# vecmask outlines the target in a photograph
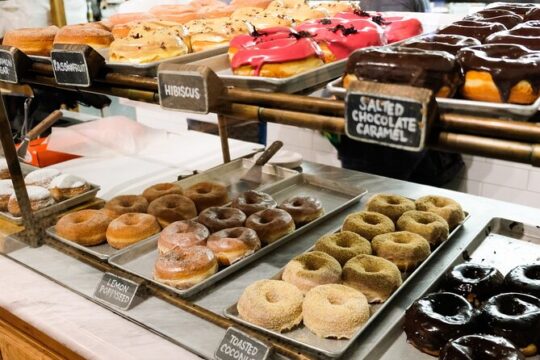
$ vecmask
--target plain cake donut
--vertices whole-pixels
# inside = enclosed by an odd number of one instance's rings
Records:
[[[324,210],[320,201],[320,200],[311,196],[296,196],[286,200],[281,204],[280,204],[279,208],[288,212],[292,216],[296,226],[301,226],[310,222],[318,218],[324,214]]]
[[[253,213],[267,209],[275,208],[277,205],[276,201],[268,194],[258,191],[252,190],[243,193],[232,201],[231,207],[239,209],[243,212],[248,216],[252,215]]]
[[[367,208],[368,211],[377,212],[387,216],[393,221],[396,222],[401,216],[404,213],[411,210],[415,210],[415,205],[413,201],[402,196],[390,194],[379,194],[374,196],[368,201]]]
[[[342,231],[350,231],[356,233],[370,241],[377,235],[383,234],[395,231],[395,226],[392,220],[383,214],[367,211],[360,211],[347,216],[342,227]]]
[[[449,227],[447,222],[440,216],[431,212],[412,210],[405,213],[397,220],[397,229],[401,231],[408,231],[419,235],[426,239],[430,244],[432,248],[434,248],[443,242],[447,240],[449,233]]]
[[[161,226],[164,227],[175,221],[188,220],[195,218],[197,215],[195,204],[186,196],[174,194],[170,194],[158,198],[148,205],[148,213],[154,215],[158,220]]]
[[[324,252],[335,258],[343,266],[347,261],[356,256],[362,254],[371,255],[372,253],[371,243],[366,239],[356,233],[349,231],[343,231],[338,233],[328,234],[323,236],[317,241],[314,248],[315,250]]]
[[[227,188],[223,184],[215,182],[201,182],[188,188],[185,192],[185,196],[189,197],[195,204],[199,213],[209,207],[216,206],[222,206],[228,202],[228,195]]]
[[[146,198],[149,203],[150,203],[158,198],[163,196],[172,194],[183,195],[183,190],[179,185],[172,183],[159,183],[147,188],[143,192],[142,196]]]
[[[55,226],[56,233],[61,237],[84,246],[91,246],[98,245],[106,241],[106,232],[111,220],[110,218],[98,210],[86,209],[88,210],[82,210],[65,215],[59,220]]]
[[[403,272],[409,272],[415,268],[431,254],[430,246],[427,240],[417,234],[406,231],[377,235],[372,241],[372,245],[373,253],[392,262]]]
[[[326,253],[318,251],[312,251],[297,256],[288,263],[283,270],[282,279],[283,280],[294,285],[304,293],[304,294],[316,286],[327,284],[339,283],[341,279],[342,269],[338,261]]]
[[[148,206],[148,201],[144,197],[136,195],[120,195],[112,199],[105,204],[105,209],[111,210],[115,214],[118,216],[128,213],[146,213]]]
[[[206,245],[206,241],[210,234],[210,231],[203,225],[191,220],[180,221],[174,222],[165,227],[160,234],[157,245],[160,253],[164,253],[176,247],[181,247],[202,246]]]
[[[240,297],[237,305],[237,309],[240,317],[249,322],[267,329],[282,332],[289,330],[298,325],[302,320],[302,311],[303,295],[301,291],[295,286],[286,282],[277,280],[259,280],[246,288]]]
[[[401,274],[396,265],[386,259],[370,255],[358,255],[347,262],[343,268],[343,277],[342,275],[343,284],[356,289],[363,293],[367,298],[370,303],[380,303],[386,301],[391,294],[402,284],[402,279]]]
[[[416,206],[416,210],[432,212],[442,217],[448,224],[451,230],[461,223],[466,218],[460,204],[450,198],[439,196],[430,195],[430,196],[421,197],[415,201]]]
[[[199,214],[198,218],[198,222],[206,226],[212,233],[225,229],[237,227],[242,227],[246,220],[246,215],[240,210],[235,208],[219,207],[211,207],[204,210]]]
[[[269,244],[278,240],[288,234],[294,232],[295,228],[295,224],[290,214],[283,210],[279,209],[267,209],[251,215],[247,218],[245,226],[256,231],[261,241],[265,244]]]
[[[121,249],[148,238],[160,232],[161,229],[155,217],[149,214],[135,213],[128,213],[120,216],[111,222],[108,227],[106,233],[107,241],[112,248]]]
[[[350,339],[361,326],[366,323],[370,316],[370,308],[366,296],[360,292],[356,290],[346,286],[338,284],[328,284],[315,287],[306,294],[302,307],[304,325],[312,332],[322,338],[334,338],[341,339],[343,338]]]
[[[243,227],[236,227],[226,229],[216,232],[209,237],[206,245],[213,251],[217,258],[220,265],[228,266],[252,254],[261,248],[261,243],[256,232],[251,229]]]

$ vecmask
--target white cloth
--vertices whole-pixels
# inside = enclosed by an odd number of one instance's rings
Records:
[[[9,0],[5,1],[0,1],[0,37],[3,37],[6,31],[24,27],[43,27],[50,24],[50,5],[49,0]]]

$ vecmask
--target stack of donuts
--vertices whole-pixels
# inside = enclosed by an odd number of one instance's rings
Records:
[[[413,201],[399,195],[379,194],[369,199],[366,210],[351,214],[345,219],[340,232],[326,235],[318,240],[312,250],[293,258],[285,267],[281,275],[281,280],[261,280],[247,287],[238,302],[237,308],[240,316],[251,323],[279,332],[290,330],[302,322],[312,332],[322,338],[351,338],[370,316],[370,304],[383,303],[402,283],[402,278],[412,271],[430,255],[432,250],[448,239],[449,231],[464,221],[464,213],[459,204],[452,199],[438,196],[426,196]]]
[[[351,55],[344,78],[344,86],[348,87],[351,81],[356,79],[405,84],[429,88],[439,97],[452,97],[458,93],[465,99],[498,103],[531,104],[537,100],[540,94],[540,7],[536,4],[502,4],[498,3],[466,17],[462,20],[441,28],[435,33],[412,39],[397,47],[365,50]]]
[[[540,339],[540,263],[517,266],[504,276],[501,272],[492,266],[468,262],[455,266],[446,273],[441,285],[441,291],[427,295],[415,301],[406,312],[404,327],[409,342],[423,352],[444,360],[454,360],[480,358],[490,360],[510,359],[521,360],[539,353]]]
[[[79,177],[68,174],[63,174],[58,170],[53,168],[37,169],[29,173],[25,177],[26,190],[28,194],[32,211],[37,211],[43,209],[56,203],[82,194],[92,189],[91,185],[85,180]],[[7,212],[16,217],[22,216],[21,211],[5,161],[5,159],[0,159],[0,193],[0,211]]]

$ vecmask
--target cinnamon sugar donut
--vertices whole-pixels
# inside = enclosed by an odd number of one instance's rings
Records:
[[[347,262],[343,268],[343,284],[358,290],[364,294],[370,303],[378,303],[386,301],[391,294],[402,284],[402,279],[400,271],[395,264],[383,258],[370,255],[358,255]]]
[[[395,226],[392,220],[383,214],[367,211],[361,211],[347,216],[342,227],[342,231],[350,231],[356,233],[370,241],[377,235],[383,234],[395,231]]]
[[[317,251],[325,252],[337,260],[343,266],[347,261],[356,256],[362,254],[372,255],[371,243],[366,239],[356,233],[349,231],[343,231],[337,233],[325,235],[316,242],[314,249]]]
[[[296,226],[301,226],[310,222],[320,217],[324,214],[324,210],[321,203],[319,199],[311,196],[295,196],[283,202],[279,207],[279,208],[288,212],[292,216]]]
[[[201,212],[198,217],[198,222],[204,225],[213,233],[224,229],[238,227],[242,227],[246,220],[246,215],[240,210],[235,208],[217,207],[210,207]]]
[[[432,248],[447,240],[449,233],[448,223],[441,217],[435,213],[413,210],[405,213],[401,216],[397,222],[397,229],[401,231],[408,231],[422,236],[429,242]]]
[[[176,247],[181,247],[202,246],[206,245],[206,241],[210,234],[209,230],[203,225],[191,220],[184,220],[171,223],[163,229],[157,243],[158,249],[160,253],[165,253]]]
[[[245,216],[249,216],[256,212],[261,211],[266,209],[275,208],[277,205],[276,201],[269,195],[265,193],[258,191],[253,190],[249,190],[240,195],[232,201],[231,207],[239,209],[247,215]]]
[[[185,196],[189,197],[195,204],[199,213],[209,207],[216,206],[221,206],[225,204],[229,201],[228,196],[227,188],[223,184],[215,182],[202,182],[189,187],[185,192]]]
[[[243,227],[234,227],[216,232],[209,237],[207,243],[207,247],[213,251],[217,258],[219,263],[224,266],[229,266],[237,261],[250,255],[261,248],[261,243],[256,232],[251,229]]]
[[[56,233],[63,238],[84,246],[91,246],[98,245],[106,241],[106,232],[111,220],[110,218],[98,210],[86,209],[88,210],[82,210],[62,216],[55,226]]]
[[[120,195],[110,200],[105,204],[105,208],[111,211],[119,216],[128,213],[146,213],[148,206],[148,201],[144,197],[136,195]]]
[[[368,202],[367,206],[367,210],[380,213],[389,217],[392,221],[396,222],[401,216],[404,213],[411,210],[415,210],[415,205],[413,201],[404,197],[399,195],[389,194],[377,194],[371,198]]]
[[[284,268],[282,276],[282,280],[294,285],[305,294],[314,287],[321,285],[339,283],[341,279],[341,275],[342,271],[341,266],[338,261],[331,256],[323,252],[317,251],[312,251],[297,256],[290,261]]]
[[[121,249],[148,238],[160,232],[161,229],[155,217],[149,214],[133,213],[128,213],[120,216],[111,222],[108,227],[106,233],[107,242],[108,242],[110,246],[116,249]]]
[[[406,231],[377,235],[372,241],[372,248],[375,255],[386,259],[396,264],[400,271],[405,272],[413,270],[431,254],[429,242],[421,236],[417,234]]]
[[[153,201],[148,207],[148,213],[154,215],[159,221],[160,225],[164,227],[175,221],[188,220],[195,218],[197,215],[195,204],[188,198],[182,195],[171,194],[160,197]]]
[[[149,203],[150,203],[158,198],[163,196],[172,194],[183,195],[183,190],[179,185],[172,183],[159,183],[145,189],[143,192],[142,196],[146,198]]]
[[[37,211],[54,204],[55,202],[51,196],[48,190],[44,188],[36,186],[26,186],[27,193],[29,198],[32,211]],[[12,193],[8,201],[8,205],[7,209],[13,216],[18,217],[22,216],[21,210],[15,193]]]
[[[293,285],[283,281],[275,280],[259,280],[246,288],[240,297],[237,306],[240,317],[249,322],[267,329],[282,332],[292,329],[302,321],[302,309],[303,295],[301,291]]]
[[[322,338],[334,338],[341,339],[343,338],[350,339],[359,328],[366,323],[370,316],[370,308],[366,296],[360,292],[352,288],[338,284],[328,284],[315,287],[306,294],[302,307],[303,315],[303,323],[313,333]]]
[[[450,229],[454,228],[462,222],[465,218],[464,212],[460,204],[450,198],[439,196],[430,195],[430,196],[421,197],[415,201],[416,206],[416,210],[432,212],[442,217],[448,224]]]
[[[218,263],[216,258],[211,250],[203,246],[194,246],[186,248],[182,247],[177,247],[166,253],[159,256],[154,268],[154,279],[169,286],[181,289],[187,289],[197,284],[216,273],[218,269]]]
[[[276,241],[295,230],[295,224],[290,214],[283,210],[279,209],[267,209],[251,215],[247,218],[245,226],[256,231],[261,241],[265,244],[269,244]]]

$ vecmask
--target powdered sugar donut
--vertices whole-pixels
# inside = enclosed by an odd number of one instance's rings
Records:
[[[52,196],[56,201],[60,201],[65,199],[70,198],[83,193],[90,189],[90,185],[83,179],[79,177],[73,175],[67,174],[63,174],[54,178],[51,182],[49,186],[49,190]]]
[[[14,192],[12,181],[8,179],[4,179],[6,180],[0,180],[0,211],[7,211],[8,203],[9,199]]]
[[[6,159],[4,158],[0,158],[0,179],[10,179],[10,175]]]
[[[57,169],[51,168],[46,168],[44,169],[40,169],[30,172],[25,178],[25,183],[28,185],[33,185],[48,188],[52,180],[62,173]]]
[[[44,208],[53,204],[54,204],[54,200],[51,197],[51,195],[47,189],[42,187],[36,186],[29,186],[26,188],[31,205],[32,211],[36,211]],[[14,216],[21,216],[21,210],[17,198],[14,192],[10,197],[8,203],[8,211]]]

